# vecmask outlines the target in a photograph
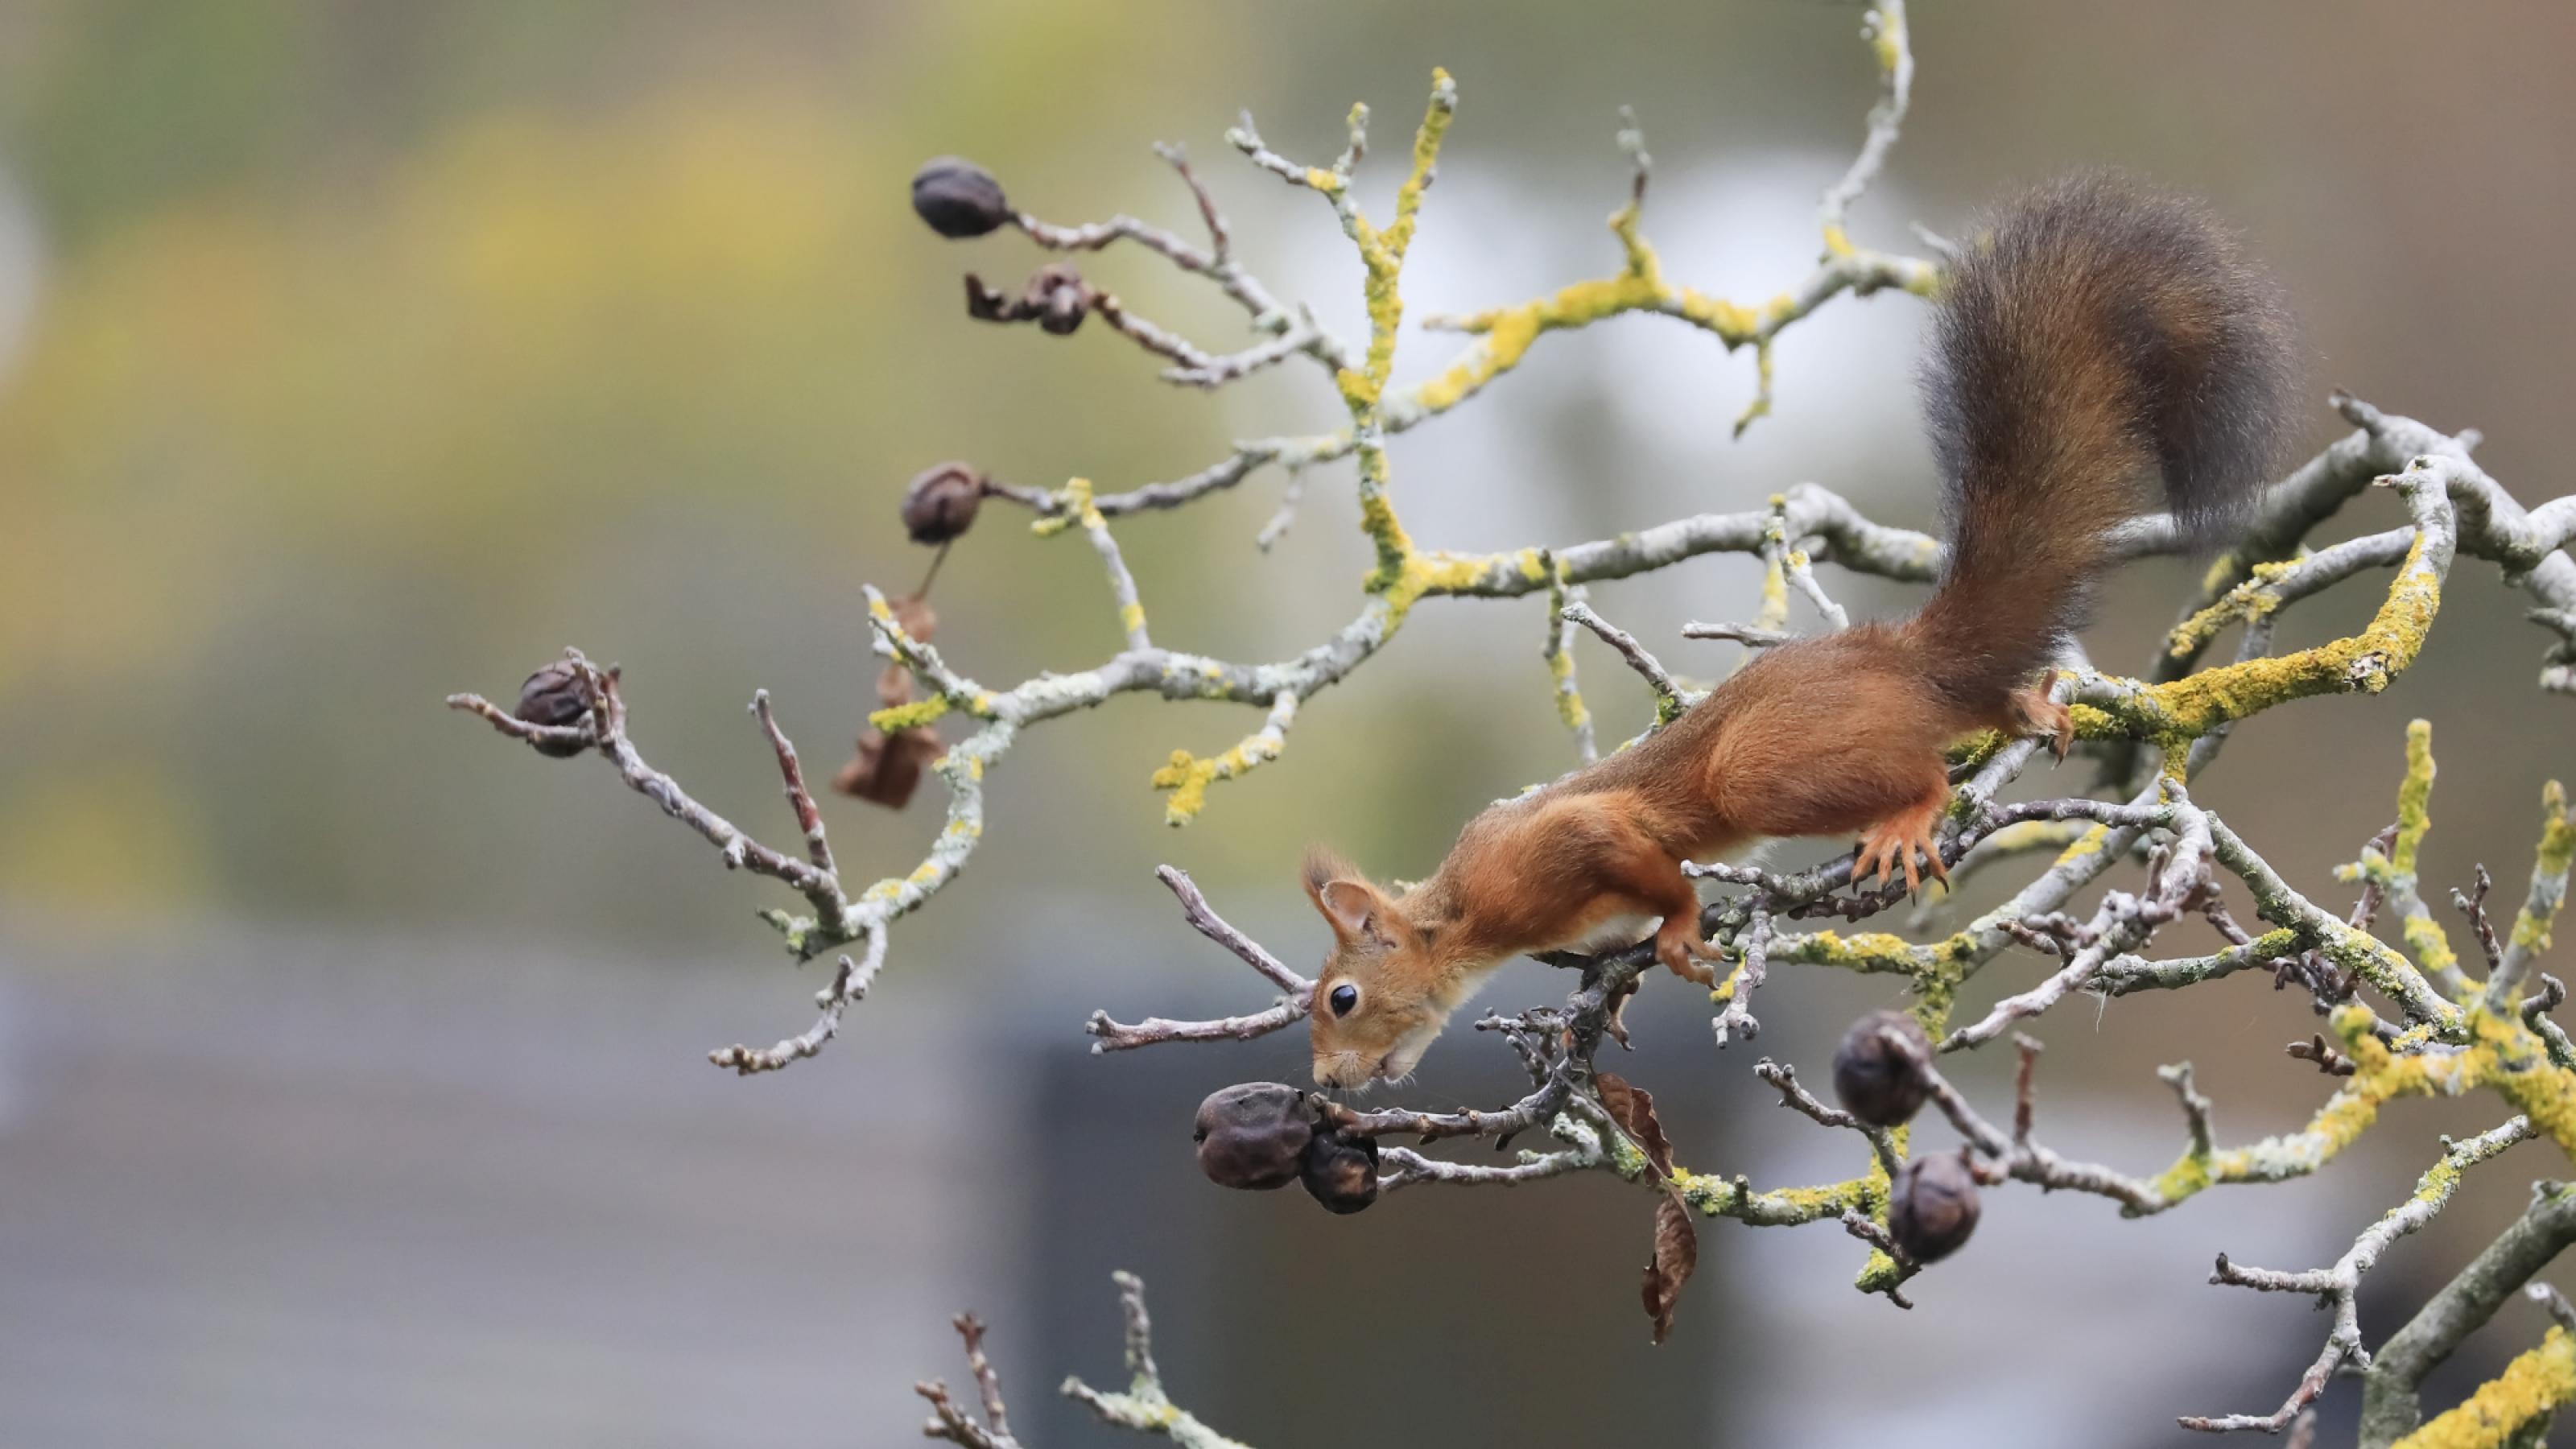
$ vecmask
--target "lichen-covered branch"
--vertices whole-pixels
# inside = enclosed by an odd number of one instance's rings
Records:
[[[1941,942],[1915,946],[1892,936],[1780,935],[1772,922],[1820,913],[1862,917],[1898,903],[1842,890],[1836,863],[1788,875],[1732,866],[1700,872],[1741,890],[1706,907],[1702,924],[1753,964],[1780,960],[1889,972],[1913,979],[1918,1022],[1938,1031],[1961,984],[2006,941],[2058,951],[2065,966],[1943,1041],[1944,1050],[1970,1049],[2081,989],[2110,993],[2198,984],[2256,964],[2282,972],[2307,953],[2321,954],[2390,1001],[2397,1025],[2357,1002],[2333,996],[2333,1047],[2321,1032],[2310,1053],[2336,1085],[2307,1128],[2240,1147],[2222,1147],[2188,1064],[2160,1073],[2183,1110],[2185,1144],[2172,1166],[2145,1176],[2078,1160],[2038,1140],[2034,1130],[2036,1044],[2024,1037],[2011,1131],[1996,1128],[1900,1033],[1880,1038],[1965,1141],[1976,1180],[2103,1196],[2131,1216],[2168,1212],[2214,1185],[2272,1182],[2320,1171],[2401,1099],[2492,1090],[2517,1115],[2485,1135],[2450,1145],[2410,1200],[2381,1218],[2332,1268],[2282,1275],[2223,1264],[2219,1281],[2319,1295],[2339,1318],[2314,1366],[2277,1412],[2184,1419],[2190,1427],[2283,1429],[2295,1424],[2340,1366],[2367,1362],[2354,1303],[2359,1279],[2393,1241],[2424,1226],[2447,1200],[2461,1172],[2532,1136],[2548,1137],[2576,1155],[2576,1079],[2535,1024],[2546,1000],[2489,1011],[2480,987],[2447,997],[2415,963],[2369,936],[2370,901],[2349,920],[2310,903],[2228,825],[2169,779],[2127,805],[2077,798],[1992,805],[2010,771],[1971,775],[1962,797],[1987,796],[1944,844],[1945,854],[2031,823],[2089,822],[2090,832],[2013,901]],[[1530,1093],[1500,1108],[1432,1111],[1325,1104],[1323,1119],[1344,1134],[1418,1136],[1426,1147],[1383,1149],[1387,1185],[1514,1186],[1605,1170],[1705,1217],[1729,1217],[1754,1227],[1833,1222],[1873,1247],[1858,1285],[1906,1304],[1902,1287],[1926,1268],[1888,1213],[1906,1165],[1906,1128],[1886,1129],[1814,1098],[1787,1064],[1766,1060],[1755,1069],[1787,1105],[1824,1126],[1856,1130],[1870,1145],[1851,1179],[1763,1190],[1742,1175],[1708,1172],[1668,1160],[1670,1148],[1609,1127],[1633,1093],[1612,1094],[1591,1062],[1650,951],[1641,946],[1588,959],[1560,958],[1581,975],[1563,1008],[1523,1018],[1548,1024],[1537,1035],[1498,1017],[1534,1074]],[[2396,823],[2372,848],[2413,870],[2429,822],[2430,736],[2410,728]],[[1429,1144],[1458,1137],[1503,1141],[1542,1125],[1560,1146],[1497,1164],[1434,1157]],[[2073,891],[2135,849],[2146,850],[2146,889],[2110,892],[2089,919],[2060,909]],[[2231,943],[2219,956],[2156,961],[2142,955],[2159,932],[2185,917],[2208,919]],[[2220,871],[2245,881],[2272,930],[2258,937],[2236,923],[2209,888]],[[1715,995],[1744,1028],[1742,966]],[[2564,803],[2553,793],[2541,871],[2550,872]],[[2399,872],[2374,875],[2374,892]]]
[[[2527,1120],[2517,1116],[2488,1131],[2460,1142],[2445,1141],[2444,1157],[2422,1176],[2412,1196],[2364,1231],[2347,1252],[2328,1268],[2300,1273],[2279,1273],[2235,1265],[2222,1253],[2211,1281],[2263,1291],[2314,1294],[2335,1316],[2325,1347],[2280,1409],[2268,1415],[2185,1416],[2178,1421],[2186,1428],[2207,1431],[2251,1429],[2279,1433],[2322,1393],[2332,1373],[2346,1363],[2367,1363],[2357,1309],[2360,1280],[2394,1242],[2421,1229],[2449,1203],[2464,1172],[2536,1134]]]
[[[1097,1391],[1078,1378],[1067,1377],[1061,1392],[1088,1405],[1108,1425],[1164,1436],[1186,1449],[1246,1449],[1242,1445],[1212,1429],[1170,1401],[1152,1355],[1151,1326],[1144,1301],[1144,1284],[1136,1275],[1122,1271],[1114,1274],[1125,1322],[1125,1355],[1130,1384],[1124,1392]]]
[[[1060,1385],[1063,1395],[1089,1405],[1105,1424],[1168,1438],[1185,1449],[1248,1449],[1221,1434],[1169,1400],[1152,1354],[1151,1324],[1144,1304],[1144,1282],[1131,1272],[1114,1272],[1125,1324],[1125,1359],[1131,1382],[1124,1392],[1102,1392],[1071,1376]],[[917,1382],[914,1389],[931,1405],[932,1417],[922,1426],[925,1437],[945,1440],[974,1449],[1029,1449],[1010,1432],[998,1374],[983,1353],[984,1325],[969,1313],[955,1319],[978,1389],[983,1413],[982,1422],[955,1401],[943,1380]]]
[[[2502,1438],[2446,1437],[2439,1432],[2412,1439],[2422,1416],[2417,1394],[2423,1379],[2576,1237],[2576,1187],[2546,1182],[2537,1185],[2529,1208],[2382,1346],[2365,1373],[2361,1442],[2365,1449],[2379,1449],[2398,1441],[2438,1444],[2502,1443]],[[2473,1416],[2482,1429],[2509,1432],[2576,1395],[2576,1349],[2563,1326],[2551,1329],[2545,1348],[2551,1361],[2545,1365],[2515,1365],[2499,1383],[2518,1389]]]
[[[2321,1170],[2408,1098],[2493,1092],[2512,1120],[2457,1144],[2333,1266],[2294,1274],[2220,1265],[2223,1283],[2315,1295],[2336,1314],[2323,1351],[2278,1411],[2185,1422],[2204,1428],[2293,1429],[2339,1371],[2369,1367],[2366,1443],[2415,1430],[2421,1375],[2558,1248],[2566,1192],[2554,1190],[2371,1361],[2355,1307],[2358,1282],[2389,1246],[2433,1219],[2465,1169],[2535,1135],[2576,1154],[2576,1047],[2550,1017],[2565,989],[2539,972],[2576,850],[2563,790],[2551,784],[2528,889],[2509,929],[2488,917],[2487,875],[2459,899],[2469,933],[2455,952],[2423,874],[2434,768],[2428,727],[2409,731],[2394,823],[2347,872],[2360,904],[2329,911],[2264,859],[2257,830],[2191,786],[2234,727],[2292,702],[2383,690],[2422,657],[2462,557],[2493,565],[2550,637],[2539,684],[2576,694],[2576,496],[2525,506],[2472,458],[2477,441],[2337,395],[2351,432],[2267,490],[2248,529],[2190,588],[2162,650],[2133,678],[2070,655],[2047,684],[2106,767],[2101,793],[2004,804],[2036,744],[1990,737],[1961,742],[1936,850],[1952,866],[2028,872],[2009,900],[1942,934],[1877,929],[1905,892],[1849,884],[1849,853],[1794,869],[1701,863],[1701,931],[1733,966],[1710,999],[1718,1047],[1755,1035],[1754,994],[1801,965],[1892,977],[1912,1020],[1867,1036],[1916,1096],[1893,1117],[1825,1103],[1784,1062],[1762,1061],[1758,1078],[1850,1150],[1846,1178],[1786,1187],[1675,1160],[1647,1092],[1595,1067],[1653,959],[1647,945],[1548,962],[1572,973],[1561,1004],[1483,1020],[1526,1069],[1527,1090],[1490,1108],[1294,1098],[1300,1131],[1366,1160],[1371,1191],[1526,1185],[1597,1171],[1636,1185],[1653,1205],[1657,1243],[1645,1294],[1660,1333],[1708,1217],[1764,1227],[1832,1223],[1871,1247],[1856,1284],[1893,1299],[1965,1237],[1924,1226],[1929,1197],[2014,1184],[2100,1196],[2130,1215],[2171,1211],[2213,1186],[2276,1181]],[[959,879],[985,832],[987,778],[1025,731],[1131,693],[1253,711],[1214,754],[1179,748],[1150,776],[1171,825],[1200,815],[1215,785],[1284,760],[1289,729],[1395,642],[1414,609],[1433,599],[1528,600],[1543,613],[1547,687],[1584,760],[1599,750],[1575,666],[1574,630],[1590,629],[1647,682],[1660,727],[1693,702],[1658,660],[1656,630],[1606,623],[1584,588],[1730,552],[1760,561],[1761,591],[1730,623],[1680,631],[1760,647],[1788,639],[1796,598],[1829,630],[1849,624],[1833,569],[1920,585],[1939,576],[1939,542],[1868,518],[1831,487],[1797,481],[1752,510],[1699,513],[1583,541],[1464,553],[1417,541],[1401,512],[1394,440],[1496,386],[1549,336],[1632,314],[1668,317],[1753,356],[1754,388],[1738,431],[1774,406],[1773,340],[1837,296],[1933,292],[1952,247],[1926,232],[1927,259],[1857,245],[1850,208],[1886,166],[1911,104],[1915,64],[1902,0],[1878,0],[1862,23],[1878,86],[1858,155],[1819,195],[1816,265],[1762,303],[1727,301],[1668,277],[1644,227],[1652,164],[1633,114],[1622,118],[1625,200],[1607,221],[1618,256],[1604,274],[1427,325],[1460,336],[1454,352],[1399,376],[1409,263],[1462,92],[1437,70],[1383,216],[1358,202],[1371,118],[1355,106],[1340,155],[1319,166],[1281,155],[1246,117],[1226,141],[1253,171],[1315,195],[1360,264],[1367,335],[1345,340],[1254,275],[1209,186],[1177,148],[1158,148],[1188,191],[1204,241],[1128,216],[1068,227],[1004,203],[997,183],[965,163],[943,164],[937,228],[953,236],[1011,228],[1051,257],[1016,295],[966,279],[969,316],[1064,335],[1094,315],[1181,385],[1210,389],[1281,368],[1330,384],[1342,414],[1329,432],[1248,438],[1194,473],[1102,491],[1083,475],[1049,488],[994,481],[962,465],[914,537],[946,546],[989,500],[1030,510],[1038,534],[1080,531],[1099,557],[1117,629],[1092,664],[987,686],[930,642],[927,617],[867,589],[868,639],[894,680],[869,724],[936,752],[946,809],[913,869],[858,889],[845,882],[797,753],[762,693],[752,702],[801,842],[766,846],[646,762],[630,736],[621,676],[572,651],[529,681],[515,710],[469,694],[448,701],[547,757],[593,753],[735,867],[778,881],[802,904],[763,912],[797,960],[838,957],[810,1028],[766,1047],[726,1046],[710,1058],[742,1074],[776,1070],[819,1053],[887,964],[893,927]],[[2303,992],[2328,1021],[2292,1053],[2315,1065],[2321,1104],[2300,1130],[2226,1147],[2187,1064],[2162,1073],[2182,1111],[2179,1154],[2153,1174],[2103,1167],[2037,1140],[2037,1044],[2020,1033],[2071,999],[2192,988],[2258,969]],[[1278,466],[1289,488],[1258,544],[1276,543],[1315,465],[1347,460],[1371,559],[1345,621],[1303,649],[1269,661],[1187,652],[1157,644],[1117,521],[1186,507]],[[1265,997],[1213,1020],[1089,1018],[1095,1052],[1262,1037],[1305,1020],[1316,985],[1218,915],[1183,872],[1164,868],[1186,923],[1262,977]],[[2563,1327],[2411,1442],[2501,1444],[2527,1438],[2576,1387],[2576,1343]],[[1242,311],[1245,337],[1201,340],[1150,319],[1074,270],[1111,247],[1207,280]],[[1110,1423],[1205,1446],[1230,1445],[1164,1397],[1138,1283],[1121,1274],[1132,1385],[1120,1394],[1066,1386]],[[929,1384],[932,1436],[982,1446],[1016,1446],[978,1323],[960,1319],[981,1412]],[[1936,1063],[2012,1035],[2022,1051],[2009,1131],[1991,1123]],[[2364,628],[2302,650],[2274,647],[2286,614],[2340,590],[2378,599]],[[2120,556],[2181,553],[2188,541],[2172,519],[2145,518],[2111,540]],[[1966,1142],[1957,1152],[1913,1153],[1908,1118],[1926,1101]],[[2309,536],[2346,507],[2383,509],[2376,530],[2317,549]],[[2020,967],[2019,948],[2041,967],[1960,1011],[1983,972]],[[2220,886],[2249,891],[2258,920],[2239,925]],[[2172,935],[2205,923],[2219,949]],[[2232,633],[2233,658],[2203,662]]]

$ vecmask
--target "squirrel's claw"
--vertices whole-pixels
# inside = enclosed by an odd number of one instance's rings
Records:
[[[1715,974],[1704,962],[1719,959],[1697,936],[1695,921],[1677,931],[1659,932],[1656,943],[1656,956],[1661,964],[1678,976],[1704,986],[1714,986]]]
[[[1624,1009],[1636,994],[1644,978],[1640,976],[1631,979],[1625,988],[1619,991],[1612,1000],[1603,1031],[1624,1050],[1633,1050],[1624,1020]]]
[[[2036,736],[2046,744],[2055,760],[2062,764],[2069,754],[2074,737],[2074,727],[2070,707],[2055,701],[2049,693],[2064,670],[2051,670],[2037,685],[2014,696],[2012,702],[2012,731],[2023,736]]]
[[[1925,809],[1908,811],[1872,827],[1862,838],[1850,876],[1856,884],[1874,867],[1878,886],[1884,887],[1900,868],[1909,897],[1918,894],[1925,874],[1947,886],[1947,870],[1939,851],[1937,828],[1947,795],[1930,802]],[[1923,859],[1918,869],[1917,852]]]

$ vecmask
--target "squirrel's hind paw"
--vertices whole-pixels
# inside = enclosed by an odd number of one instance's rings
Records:
[[[2008,733],[2018,737],[2038,737],[2045,743],[2056,760],[2062,764],[2069,752],[2075,735],[2071,709],[2051,698],[2050,690],[2064,671],[2052,670],[2037,685],[2014,694],[2011,701]]]
[[[1715,986],[1715,971],[1706,963],[1722,958],[1697,937],[1696,922],[1693,918],[1679,930],[1667,929],[1659,932],[1656,941],[1656,958],[1675,975],[1703,986]]]

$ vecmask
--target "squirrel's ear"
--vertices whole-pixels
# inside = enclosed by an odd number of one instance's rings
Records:
[[[1303,883],[1308,894],[1322,906],[1322,893],[1326,885],[1337,879],[1355,878],[1358,872],[1328,847],[1316,845],[1308,848],[1302,864]]]
[[[1388,938],[1381,916],[1386,904],[1383,895],[1363,880],[1345,878],[1328,881],[1315,893],[1316,902],[1339,938],[1346,939],[1362,936],[1383,940]]]
[[[1366,881],[1347,862],[1323,847],[1310,848],[1303,865],[1304,882],[1308,893],[1339,939],[1346,940],[1363,935],[1385,937],[1381,916],[1387,904],[1385,897]]]

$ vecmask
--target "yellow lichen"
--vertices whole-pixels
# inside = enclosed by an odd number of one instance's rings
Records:
[[[2545,951],[2551,943],[2551,925],[2566,893],[2567,876],[2576,860],[2576,817],[2568,813],[2566,792],[2559,781],[2548,781],[2543,792],[2544,826],[2534,869],[2534,889],[2528,902],[2518,914],[2510,935],[2513,946],[2526,953]]]
[[[2462,1056],[2476,1059],[2498,1092],[2530,1118],[2533,1126],[2559,1144],[2571,1158],[2576,1158],[2576,1075],[2551,1063],[2544,1044],[2517,1017],[2480,1011],[2471,1013],[2470,1024],[2476,1046]]]
[[[1550,331],[1578,328],[1624,312],[1652,309],[1662,300],[1662,288],[1649,277],[1632,272],[1619,277],[1574,283],[1547,297],[1474,316],[1465,325],[1483,334],[1478,345],[1445,371],[1414,389],[1413,400],[1427,411],[1438,412],[1452,407],[1520,363],[1538,337]]]
[[[1166,805],[1166,822],[1175,825],[1186,824],[1204,808],[1206,788],[1216,777],[1215,761],[1198,759],[1185,750],[1175,749],[1166,765],[1155,771],[1149,782],[1154,788],[1173,792]]]
[[[1872,40],[1875,55],[1883,72],[1891,76],[1897,72],[1905,52],[1906,40],[1905,27],[1900,12],[1884,6],[1873,8],[1874,22]]]
[[[1727,300],[1708,296],[1694,289],[1683,288],[1670,305],[1683,319],[1715,334],[1731,346],[1754,340],[1761,328],[1761,321],[1751,310]]]
[[[2400,924],[2401,936],[2423,970],[2437,975],[2458,970],[2458,959],[2441,926],[2427,914],[2408,913]]]
[[[1866,971],[1912,973],[1924,968],[1940,950],[1939,946],[1917,947],[1894,934],[1881,932],[1856,933],[1847,937],[1827,928],[1801,937],[1785,937],[1774,944],[1773,957],[1807,964],[1832,965]]]
[[[1710,991],[1711,1005],[1724,1006],[1733,1000],[1739,988],[1746,967],[1740,960],[1724,981]]]
[[[1092,482],[1086,478],[1077,477],[1071,479],[1053,495],[1052,501],[1057,511],[1031,523],[1031,533],[1041,537],[1053,536],[1066,530],[1077,521],[1087,529],[1104,529],[1107,522],[1094,503]]]
[[[2097,854],[2103,849],[2110,833],[2108,826],[2096,822],[2087,829],[2058,856],[2052,867],[2068,865],[2084,857]]]
[[[1757,389],[1755,395],[1734,421],[1733,435],[1739,437],[1758,419],[1769,414],[1772,407],[1772,390],[1774,374],[1772,345],[1767,337],[1756,343]]]
[[[1186,825],[1204,809],[1207,787],[1215,781],[1235,777],[1278,757],[1283,744],[1275,732],[1265,731],[1247,737],[1218,755],[1205,758],[1195,757],[1185,750],[1174,749],[1166,764],[1154,772],[1149,781],[1153,788],[1172,792],[1166,806],[1166,823],[1175,827]]]
[[[2516,1357],[2496,1378],[2480,1386],[2468,1399],[2397,1442],[2393,1449],[2498,1449],[2518,1431],[2576,1398],[2576,1341],[2564,1327],[2552,1325],[2539,1346]]]
[[[949,712],[950,704],[946,697],[934,696],[927,699],[873,711],[867,716],[870,727],[889,734],[929,725]]]
[[[2429,801],[2436,769],[2430,746],[2431,725],[2426,719],[2411,720],[2406,731],[2406,771],[2398,795],[2398,826],[2389,858],[2394,869],[2411,876],[2417,872],[2417,858],[2422,840],[2430,829]]]
[[[1579,691],[1574,687],[1575,663],[1570,650],[1554,649],[1546,656],[1549,669],[1558,686],[1556,693],[1558,710],[1561,721],[1569,730],[1582,730],[1590,721],[1588,709]]]
[[[2110,707],[2074,706],[2076,732],[2086,738],[2140,738],[2169,741],[2194,739],[2221,725],[2293,699],[2334,692],[2378,692],[2415,660],[2439,607],[2441,580],[2422,560],[2426,541],[2420,533],[2380,609],[2363,632],[2289,655],[2243,660],[2157,685],[2125,680],[2126,695]]]
[[[1787,578],[1784,562],[1775,551],[1766,561],[1754,623],[1756,628],[1777,631],[1787,624],[1788,610]]]

